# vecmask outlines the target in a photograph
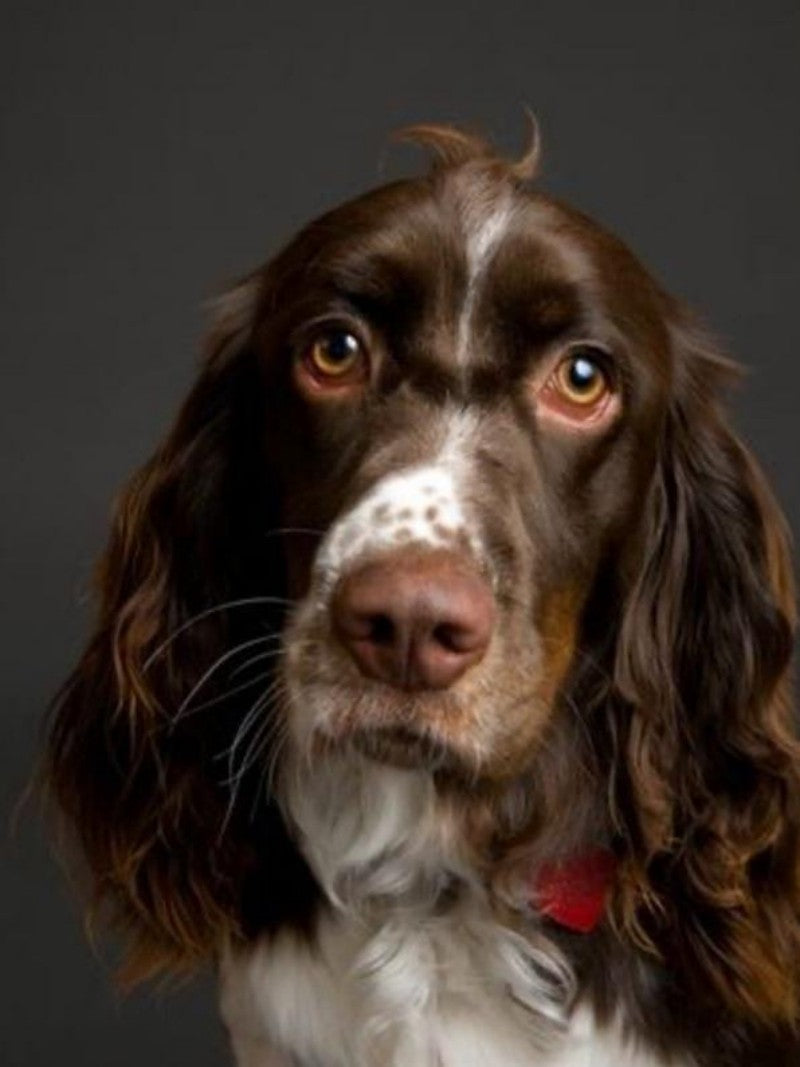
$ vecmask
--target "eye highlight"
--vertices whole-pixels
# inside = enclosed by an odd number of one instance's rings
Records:
[[[565,398],[572,403],[584,406],[595,405],[605,394],[609,388],[608,378],[604,370],[591,355],[582,350],[576,350],[560,362],[555,373],[555,384]]]

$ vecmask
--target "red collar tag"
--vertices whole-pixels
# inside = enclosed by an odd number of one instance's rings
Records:
[[[531,904],[539,911],[560,925],[575,932],[588,933],[595,929],[604,915],[607,897],[617,868],[616,856],[606,848],[557,862],[540,865],[532,886]]]

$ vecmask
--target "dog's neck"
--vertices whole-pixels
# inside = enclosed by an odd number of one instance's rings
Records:
[[[500,785],[475,782],[472,786],[440,780],[428,770],[402,768],[375,761],[351,750],[328,753],[312,766],[292,757],[285,762],[280,788],[285,817],[296,830],[298,842],[330,903],[347,910],[414,909],[429,913],[447,906],[447,902],[464,892],[486,900],[487,906],[504,913],[530,910],[537,871],[595,854],[609,839],[601,809],[587,787],[577,791],[574,775],[569,782],[570,797],[551,795],[559,783],[537,781],[535,768]],[[547,817],[550,810],[561,813],[557,823]]]

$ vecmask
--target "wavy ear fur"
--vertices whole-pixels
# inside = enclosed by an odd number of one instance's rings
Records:
[[[613,674],[618,698],[614,727],[619,768],[617,807],[630,850],[617,918],[639,942],[657,950],[682,972],[699,997],[720,997],[735,1015],[777,1025],[798,1020],[800,989],[800,749],[794,737],[788,675],[794,618],[791,566],[784,521],[752,458],[725,423],[714,394],[731,368],[708,347],[697,331],[683,320],[674,328],[679,380],[664,430],[659,464],[646,509],[643,559],[625,610]]]
[[[224,698],[202,714],[179,708],[200,677],[243,635],[231,630],[230,621],[241,613],[207,612],[207,608],[240,598],[280,594],[281,563],[269,559],[270,487],[264,484],[260,371],[249,341],[260,289],[259,276],[250,277],[223,299],[201,373],[166,440],[133,479],[117,504],[110,540],[96,576],[100,605],[98,625],[83,658],[56,700],[50,719],[46,764],[47,786],[88,857],[97,901],[109,904],[131,944],[123,979],[136,980],[167,966],[173,970],[205,958],[225,936],[236,936],[243,881],[254,864],[253,827],[228,807],[225,754],[241,722],[241,706]],[[248,612],[245,636],[264,634],[264,614]],[[215,696],[212,677],[199,700]]]

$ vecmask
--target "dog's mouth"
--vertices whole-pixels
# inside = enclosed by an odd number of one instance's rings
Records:
[[[428,731],[420,731],[408,725],[398,724],[357,728],[348,740],[355,749],[372,760],[404,768],[454,772],[458,770],[464,771],[464,758],[453,746]]]

